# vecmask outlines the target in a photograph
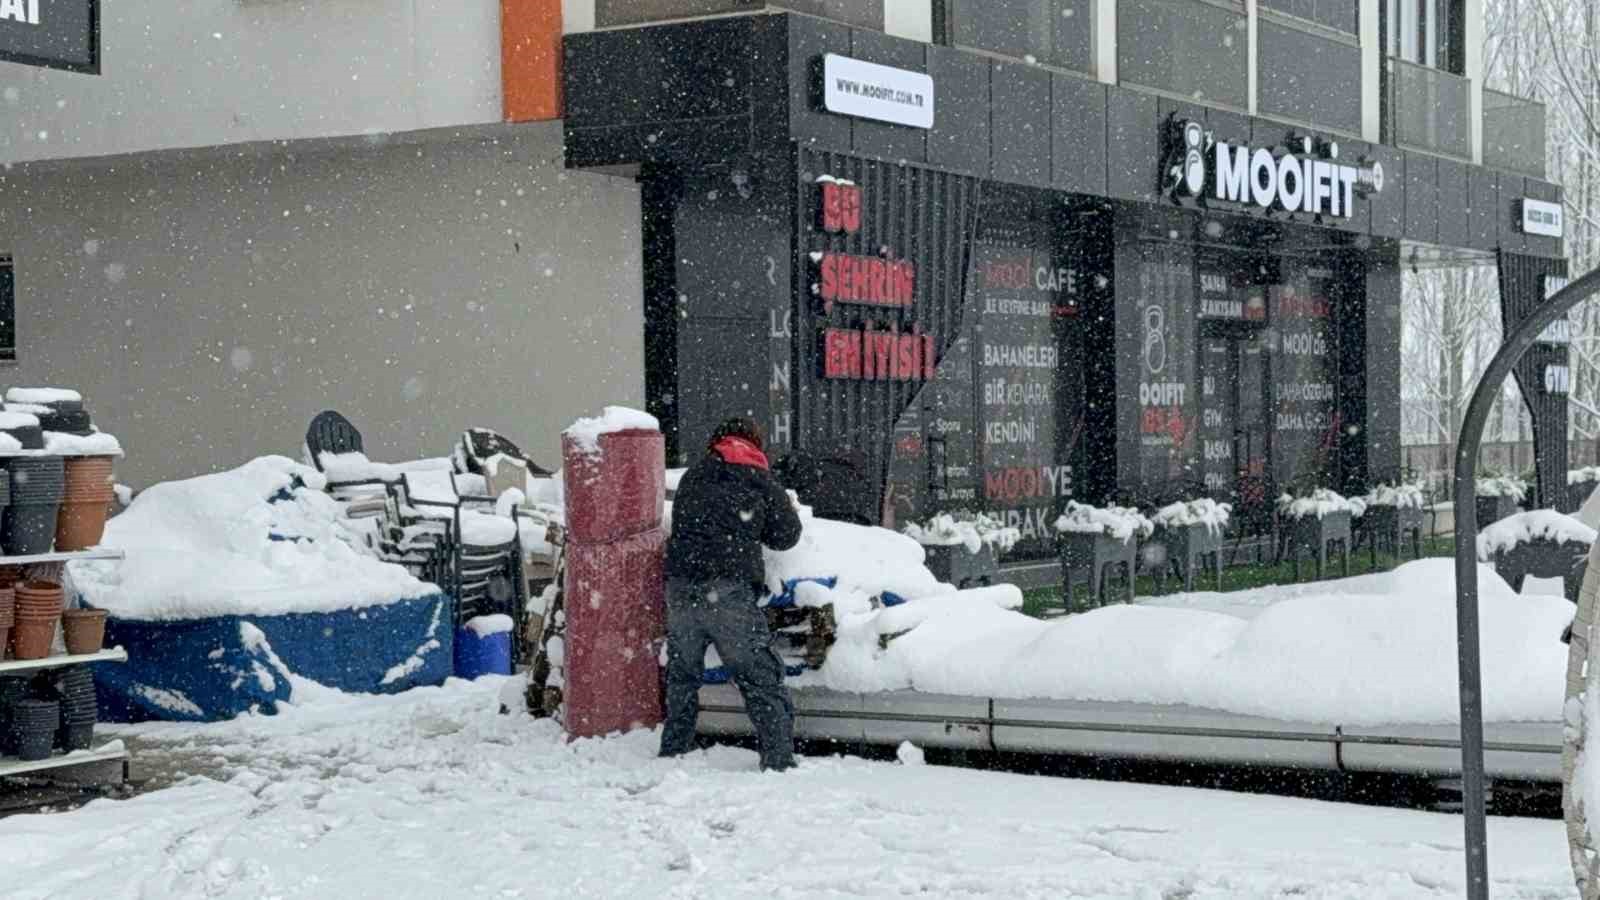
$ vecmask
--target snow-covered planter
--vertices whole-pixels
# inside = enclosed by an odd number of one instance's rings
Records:
[[[1498,475],[1479,478],[1476,482],[1477,516],[1480,527],[1516,514],[1527,495],[1528,485],[1526,481],[1514,475]]]
[[[1401,554],[1406,536],[1412,536],[1416,558],[1421,558],[1421,542],[1426,503],[1424,491],[1420,484],[1399,483],[1379,485],[1364,498],[1366,510],[1363,516],[1363,526],[1371,535],[1371,551],[1375,567],[1379,540],[1383,539],[1391,546],[1397,556]]]
[[[963,588],[994,583],[999,573],[999,556],[1010,550],[1020,539],[1020,529],[1005,526],[1000,519],[981,512],[957,511],[937,515],[925,523],[905,525],[903,532],[923,546],[926,554],[926,564],[939,580]]]
[[[1160,509],[1151,518],[1156,526],[1155,540],[1164,551],[1164,557],[1153,561],[1159,564],[1162,580],[1172,566],[1177,565],[1184,578],[1185,590],[1193,590],[1195,572],[1208,556],[1212,556],[1219,590],[1222,568],[1220,555],[1223,538],[1231,516],[1232,506],[1207,497],[1186,502],[1177,502]]]
[[[1591,466],[1569,471],[1567,480],[1568,486],[1568,508],[1575,510],[1581,510],[1600,483],[1600,466]]]
[[[1483,528],[1478,537],[1477,550],[1480,561],[1493,563],[1498,573],[1515,589],[1520,591],[1526,577],[1563,578],[1567,598],[1575,601],[1583,573],[1584,561],[1596,539],[1596,531],[1576,519],[1552,510],[1536,510],[1513,515]]]
[[[1353,519],[1361,516],[1366,510],[1366,501],[1360,498],[1347,498],[1330,489],[1317,488],[1309,494],[1296,496],[1286,493],[1280,496],[1277,506],[1281,516],[1292,521],[1310,518],[1325,518],[1331,515],[1346,515]]]
[[[1316,575],[1320,579],[1325,572],[1329,547],[1336,544],[1341,546],[1344,571],[1348,574],[1349,555],[1353,545],[1353,521],[1366,513],[1366,501],[1361,498],[1347,498],[1330,489],[1319,488],[1306,495],[1296,497],[1286,493],[1279,498],[1278,510],[1284,524],[1280,545],[1291,554],[1298,580],[1301,551],[1309,551],[1316,561]]]
[[[1092,595],[1097,602],[1103,602],[1105,573],[1109,567],[1121,567],[1127,580],[1129,603],[1135,598],[1134,578],[1137,567],[1138,542],[1133,538],[1148,538],[1154,533],[1154,523],[1134,509],[1115,506],[1100,508],[1070,501],[1064,514],[1055,521],[1066,605],[1070,609],[1073,605],[1074,573],[1087,569]]]
[[[1097,507],[1070,501],[1065,511],[1054,523],[1057,531],[1064,535],[1102,535],[1128,544],[1134,537],[1147,538],[1154,532],[1154,523],[1135,509],[1121,506]]]

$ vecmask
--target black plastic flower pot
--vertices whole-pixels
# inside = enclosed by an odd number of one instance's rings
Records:
[[[52,549],[60,508],[59,503],[38,503],[34,504],[6,506],[0,516],[0,545],[8,555],[18,556],[48,553]]]
[[[34,490],[43,490],[54,488],[58,491],[65,486],[65,469],[64,460],[57,456],[37,456],[10,459],[6,467],[10,474],[12,496],[23,496]]]
[[[40,404],[58,412],[77,412],[85,410],[84,401],[80,400],[62,399]]]
[[[41,761],[49,758],[54,747],[55,730],[42,730],[38,731],[19,732],[16,735],[16,749],[15,756],[22,761]]]
[[[42,431],[55,432],[79,435],[87,435],[91,433],[91,415],[86,411],[80,409],[71,411],[59,411],[38,415]]]
[[[87,750],[92,747],[95,724],[91,723],[64,725],[57,734],[57,743],[68,752]]]

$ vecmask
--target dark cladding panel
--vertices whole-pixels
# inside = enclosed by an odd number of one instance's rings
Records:
[[[1368,196],[1366,201],[1370,208],[1372,234],[1376,237],[1401,238],[1404,232],[1406,187],[1404,175],[1404,157],[1401,151],[1379,145],[1370,145],[1368,152],[1372,160],[1381,165],[1385,174],[1385,185],[1382,192]]]
[[[1208,111],[1206,118],[1207,127],[1217,140],[1236,144],[1249,143],[1251,139],[1251,118],[1243,114],[1213,109]]]
[[[592,128],[568,128],[565,137],[566,165],[577,168],[648,163],[676,166],[689,166],[746,157],[752,152],[750,117],[736,116],[669,124],[650,123]]]
[[[1529,350],[1517,363],[1513,371],[1532,419],[1537,478],[1534,508],[1546,507],[1571,512],[1567,497],[1569,397],[1565,392],[1552,392],[1546,389],[1547,368],[1552,366],[1570,370],[1570,347],[1540,342]],[[1565,259],[1543,258],[1526,254],[1502,252],[1497,257],[1503,327],[1507,334],[1530,316],[1560,282],[1551,283],[1568,275]]]
[[[880,500],[892,468],[933,464],[924,432],[896,433],[928,385],[928,366],[938,367],[960,335],[971,246],[976,225],[981,180],[913,166],[884,163],[836,153],[801,151],[796,186],[796,241],[793,330],[798,353],[794,373],[797,448],[819,456],[843,456],[862,468],[862,489]],[[840,226],[831,231],[825,211],[830,190],[838,196]]]
[[[993,130],[992,175],[1001,181],[1040,186],[1049,184],[1051,176],[1051,74],[1039,68],[996,62],[992,68],[992,114]]]
[[[1115,198],[1152,202],[1158,202],[1159,181],[1158,174],[1161,133],[1157,100],[1154,96],[1114,87],[1109,88],[1108,111],[1108,143],[1111,153],[1108,165],[1108,195]]]
[[[682,466],[691,463],[704,448],[717,423],[733,415],[749,416],[769,428],[768,363],[765,320],[706,318],[680,329],[678,342],[679,376],[678,420],[679,458],[673,462]]]
[[[937,46],[928,46],[926,50],[929,61],[929,73],[934,80],[936,101],[935,126],[927,135],[929,163],[945,169],[972,174],[988,174],[989,168],[991,123],[990,118],[990,63],[986,58]]]
[[[565,39],[564,93],[565,125],[570,128],[667,122],[749,114],[753,104],[750,19],[734,19],[572,35]]]
[[[821,109],[818,95],[821,88],[822,58],[829,53],[847,56],[851,53],[851,30],[846,26],[802,16],[784,16],[789,25],[789,104],[791,133],[794,140],[804,146],[810,144],[833,149],[846,149],[851,146],[852,119],[828,113]]]
[[[1437,243],[1449,247],[1466,247],[1470,244],[1471,222],[1467,175],[1468,166],[1457,161],[1441,159],[1437,161],[1438,169],[1437,217],[1438,221]]]
[[[1191,0],[1120,0],[1117,24],[1118,76],[1123,82],[1153,88],[1205,102],[1243,109],[1248,106],[1247,20],[1244,11]]]
[[[1520,253],[1528,250],[1528,244],[1521,230],[1521,213],[1520,200],[1525,194],[1525,178],[1502,171],[1499,175],[1499,199],[1497,217],[1500,248],[1505,251]]]
[[[1401,347],[1401,293],[1402,283],[1398,243],[1394,241],[1376,241],[1365,257],[1365,412],[1366,469],[1371,482],[1397,480],[1401,475]],[[1406,473],[1412,479],[1423,473]]]
[[[1492,251],[1497,248],[1498,237],[1496,223],[1499,193],[1498,184],[1498,173],[1482,167],[1472,167],[1468,174],[1469,223],[1468,246],[1475,249]]]
[[[1405,204],[1405,219],[1404,238],[1430,243],[1438,243],[1438,159],[1430,155],[1407,151],[1404,164]]]
[[[855,153],[894,161],[925,162],[927,155],[927,132],[922,129],[862,119],[853,121]],[[887,36],[876,32],[856,30],[852,32],[853,49],[852,54],[855,58],[878,64],[921,73],[927,72],[926,44]],[[935,84],[935,118],[944,113],[939,87]]]
[[[1553,237],[1529,234],[1525,236],[1528,252],[1541,256],[1560,257],[1562,252],[1562,239]],[[1525,197],[1552,203],[1560,203],[1562,199],[1560,188],[1548,183],[1530,178],[1525,181]],[[1519,223],[1521,222],[1519,207]]]
[[[1326,224],[1343,231],[1358,234],[1369,234],[1371,229],[1373,202],[1377,198],[1371,195],[1363,196],[1357,194],[1354,199],[1354,213],[1348,218],[1335,218]],[[1371,156],[1371,145],[1362,141],[1338,138],[1339,153],[1337,163],[1361,167],[1361,160]],[[1393,185],[1386,185],[1386,189],[1393,189]]]
[[[1061,190],[1104,196],[1107,176],[1106,101],[1106,86],[1067,74],[1055,74],[1052,83],[1053,185]]]

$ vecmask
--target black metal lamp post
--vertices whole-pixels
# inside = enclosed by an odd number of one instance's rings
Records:
[[[1486,369],[1465,413],[1459,438],[1454,487],[1456,526],[1455,570],[1456,578],[1460,712],[1467,881],[1468,900],[1486,900],[1489,896],[1487,865],[1486,799],[1478,606],[1476,472],[1480,446],[1489,412],[1517,361],[1530,349],[1547,326],[1600,289],[1600,269],[1589,272],[1543,302],[1510,333]]]

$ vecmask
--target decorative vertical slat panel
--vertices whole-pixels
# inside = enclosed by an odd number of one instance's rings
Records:
[[[858,463],[871,488],[881,498],[888,466],[895,424],[916,399],[926,382],[922,379],[830,378],[824,376],[823,332],[829,328],[917,333],[933,337],[935,364],[958,335],[970,254],[978,217],[979,179],[913,166],[866,160],[839,153],[800,148],[797,170],[795,316],[799,360],[796,372],[797,448],[818,457],[846,455]],[[813,255],[823,252],[914,263],[916,272],[914,303],[896,308],[841,302],[826,310],[817,289],[821,279]],[[825,234],[818,222],[822,176],[853,182],[861,190],[862,212],[861,230],[852,234]]]
[[[1535,345],[1518,363],[1513,373],[1527,404],[1532,420],[1537,479],[1535,498],[1536,508],[1556,508],[1569,512],[1566,487],[1569,400],[1565,391],[1551,391],[1546,388],[1546,368],[1570,366],[1568,347],[1556,344],[1542,343]],[[1502,251],[1497,258],[1503,323],[1507,332],[1528,317],[1547,296],[1547,278],[1564,278],[1567,273],[1567,261]]]

